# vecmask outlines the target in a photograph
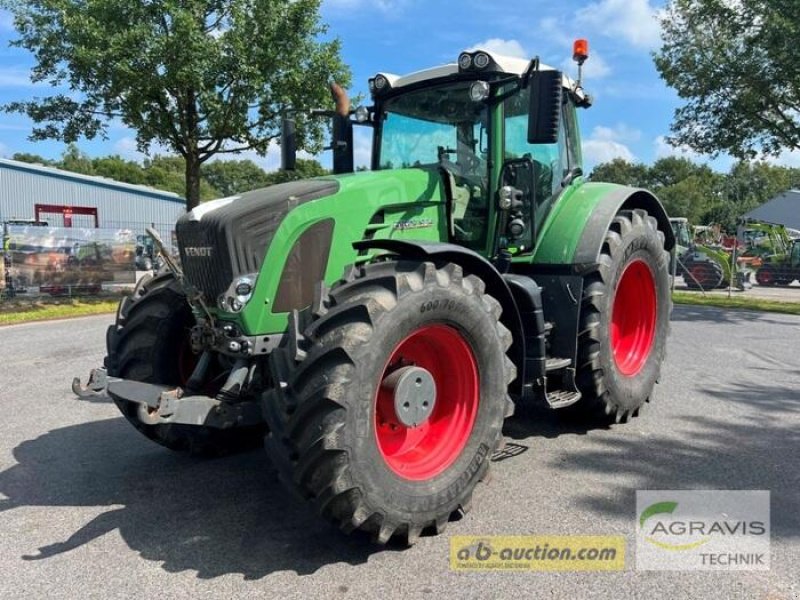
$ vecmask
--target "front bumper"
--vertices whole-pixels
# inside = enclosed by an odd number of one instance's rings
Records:
[[[227,402],[207,396],[197,395],[184,395],[184,391],[178,387],[158,385],[111,377],[104,368],[98,368],[91,371],[87,384],[83,386],[79,378],[73,378],[72,390],[80,399],[109,399],[118,403],[125,402],[138,405],[136,415],[141,422],[148,425],[171,424],[180,424],[224,429],[261,424],[263,420],[261,408],[255,401]]]

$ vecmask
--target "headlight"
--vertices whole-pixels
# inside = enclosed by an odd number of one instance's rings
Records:
[[[241,312],[246,305],[250,300],[254,291],[257,273],[238,276],[225,292],[218,298],[218,305],[220,309],[227,312],[236,313]]]
[[[473,102],[481,102],[485,100],[489,97],[490,91],[490,86],[487,82],[483,81],[476,81],[471,84],[469,92],[470,98]]]
[[[388,85],[388,81],[384,75],[378,75],[374,81],[375,85],[375,89],[379,91],[384,90]]]
[[[479,69],[483,69],[487,67],[490,62],[490,58],[488,54],[481,52],[476,54],[474,58],[474,63],[475,67]]]
[[[467,53],[462,53],[459,57],[458,61],[459,69],[466,70],[472,67],[472,61],[473,60],[471,55]]]
[[[365,123],[369,121],[370,116],[369,109],[364,106],[360,106],[356,108],[354,115],[355,119],[358,123]]]

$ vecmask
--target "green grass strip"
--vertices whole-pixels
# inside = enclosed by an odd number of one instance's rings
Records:
[[[33,303],[0,302],[0,326],[47,320],[69,318],[101,314],[115,314],[119,299],[104,299],[86,300],[63,301],[57,304],[41,302]]]
[[[700,293],[674,291],[673,296],[674,304],[709,306],[733,309],[739,309],[800,315],[800,302],[787,302],[750,297],[745,295],[729,298],[725,296],[709,294],[704,296]]]

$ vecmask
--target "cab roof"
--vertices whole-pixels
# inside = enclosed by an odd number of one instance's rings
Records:
[[[457,61],[403,75],[399,75],[385,72],[376,73],[375,77],[381,75],[386,78],[393,90],[429,80],[433,80],[464,72]],[[485,49],[478,48],[463,52],[458,55],[469,54],[473,56],[483,53],[490,57],[491,61],[488,67],[484,69],[475,69],[471,71],[477,74],[484,73],[504,73],[518,75],[523,75],[530,65],[530,59],[524,59],[502,55]],[[574,89],[574,83],[568,76],[563,75],[563,86],[569,89]],[[553,67],[540,63],[539,67],[540,71],[555,71]]]

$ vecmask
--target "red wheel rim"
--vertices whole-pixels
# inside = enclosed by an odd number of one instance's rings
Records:
[[[455,462],[466,445],[472,431],[479,405],[479,380],[477,363],[469,345],[459,332],[452,327],[437,324],[421,327],[408,336],[395,347],[383,371],[376,393],[374,427],[378,449],[388,468],[402,478],[415,481],[429,480],[442,473]],[[426,369],[433,377],[436,389],[436,398],[433,411],[427,420],[415,427],[407,427],[396,417],[393,395],[382,386],[383,380],[396,369],[412,365]]]
[[[635,260],[626,267],[619,281],[613,302],[610,339],[614,359],[618,369],[624,376],[632,377],[639,373],[646,363],[652,349],[655,336],[657,304],[654,278],[647,264],[641,260]]]
[[[771,285],[773,282],[773,278],[771,270],[767,269],[764,269],[758,273],[757,281],[763,285]]]
[[[708,285],[709,271],[705,265],[699,264],[691,267],[690,271],[692,280],[692,282],[696,283],[700,285]]]

